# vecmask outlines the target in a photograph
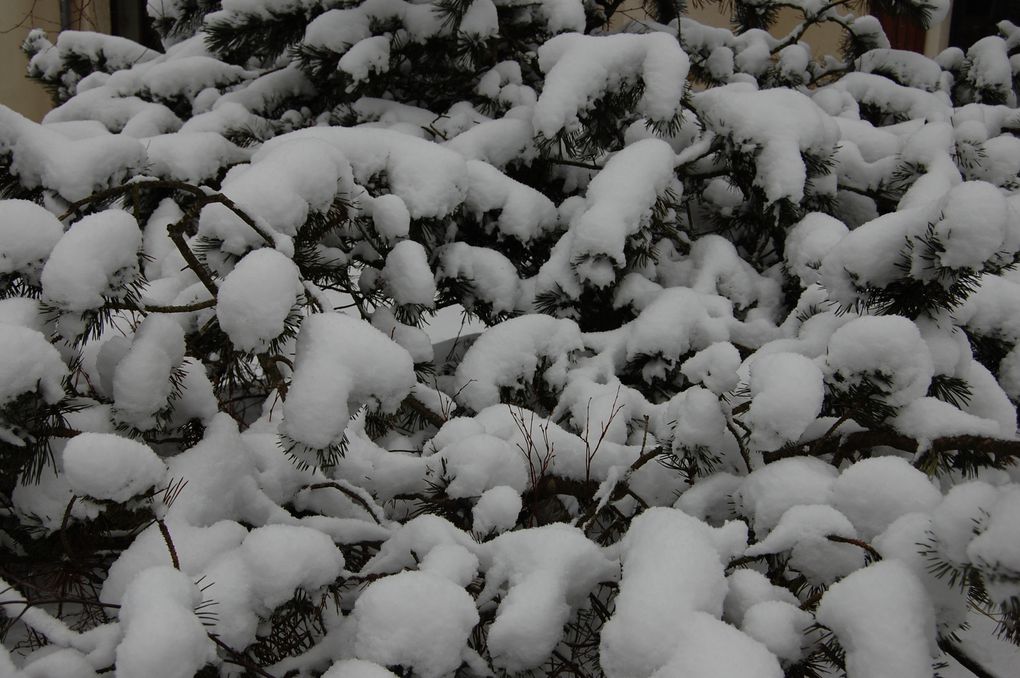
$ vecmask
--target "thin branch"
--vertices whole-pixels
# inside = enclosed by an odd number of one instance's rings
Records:
[[[832,542],[841,543],[857,546],[867,552],[875,562],[882,560],[881,554],[870,544],[860,539],[843,537],[838,535],[827,535],[826,539]]]
[[[998,462],[1020,458],[1020,440],[995,438],[972,435],[949,436],[934,439],[926,447],[918,440],[892,430],[880,429],[853,432],[843,436],[836,436],[790,445],[765,455],[765,462],[769,463],[786,458],[800,456],[823,456],[828,454],[860,452],[879,446],[891,447],[907,452],[916,453],[924,449],[924,454],[915,462],[915,466],[923,465],[929,456],[959,450],[965,450],[993,455]]]
[[[212,274],[200,261],[184,240],[184,222],[186,218],[168,228],[168,234],[171,240],[177,248],[188,265],[195,273],[203,284],[213,297],[218,296],[218,287],[213,279]]]
[[[604,168],[594,164],[562,158],[546,158],[545,160],[550,163],[574,167],[596,171],[600,171]]]
[[[128,193],[134,193],[140,188],[150,188],[182,191],[190,194],[195,197],[200,206],[215,203],[221,204],[231,211],[260,236],[267,245],[274,246],[275,241],[271,234],[267,232],[251,217],[229,198],[221,193],[208,193],[200,187],[185,182],[170,180],[148,180],[129,183],[103,190],[81,199],[70,204],[60,219],[62,221],[79,212],[86,206],[92,203],[118,197]]]
[[[308,490],[329,489],[334,489],[339,491],[366,510],[376,523],[381,525],[382,522],[370,504],[362,497],[348,488],[335,482],[322,482],[309,485],[304,488]]]
[[[260,667],[250,658],[242,652],[237,651],[224,642],[215,634],[209,632],[208,636],[212,642],[225,651],[230,655],[232,659],[230,663],[234,663],[263,678],[277,678]]]
[[[969,655],[958,645],[944,638],[938,638],[938,647],[946,654],[953,658],[965,668],[978,678],[999,678]]]
[[[173,567],[177,570],[181,569],[180,563],[177,552],[169,531],[165,523],[162,519],[157,519],[156,522],[162,535],[168,549]]]
[[[435,427],[440,428],[446,423],[447,419],[429,409],[424,403],[411,394],[403,400],[401,404],[412,410]]]
[[[148,304],[140,305],[134,305],[118,303],[107,303],[104,308],[115,310],[137,311],[147,313],[188,313],[215,307],[216,303],[215,298],[202,301],[193,303],[193,304],[174,306],[175,305],[152,305]]]

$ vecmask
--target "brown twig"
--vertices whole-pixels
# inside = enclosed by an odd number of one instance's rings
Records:
[[[978,678],[998,678],[996,675],[980,664],[963,650],[959,645],[953,643],[949,640],[944,638],[938,638],[938,647],[946,654],[954,659]]]
[[[334,489],[339,491],[366,510],[376,523],[381,525],[382,522],[368,502],[361,496],[336,482],[322,482],[309,485],[304,488],[308,490],[327,489]]]
[[[822,456],[841,452],[846,453],[859,452],[875,447],[884,446],[915,453],[921,449],[922,443],[916,439],[887,429],[879,429],[853,432],[849,434],[790,445],[765,455],[766,464],[786,458],[800,456]],[[967,450],[994,455],[998,461],[1020,458],[1020,440],[1013,440],[971,435],[961,435],[938,438],[931,441],[922,457],[917,460],[916,465],[922,465],[928,456],[959,450]]]
[[[844,537],[832,534],[834,535],[827,535],[826,539],[832,542],[848,544],[856,546],[866,551],[873,560],[876,561],[882,560],[881,554],[870,544],[860,539]]]
[[[402,402],[402,405],[407,407],[419,415],[429,423],[438,428],[442,427],[446,423],[447,419],[429,409],[424,403],[412,395],[408,395]]]
[[[70,522],[71,514],[73,507],[77,499],[77,495],[72,495],[65,509],[63,516],[59,533],[60,540],[66,555],[69,560],[74,560],[74,556],[66,532]]]
[[[257,665],[252,659],[242,652],[236,650],[225,643],[215,634],[209,632],[208,636],[212,642],[231,655],[230,663],[234,663],[263,678],[277,678]]]
[[[181,570],[180,563],[177,552],[169,531],[165,523],[162,519],[157,519],[156,522],[165,542],[169,552],[173,566],[177,570]]]

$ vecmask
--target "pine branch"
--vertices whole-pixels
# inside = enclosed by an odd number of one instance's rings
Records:
[[[931,456],[962,450],[992,455],[997,463],[1005,463],[1020,458],[1020,440],[970,435],[950,436],[934,439],[926,446],[921,441],[889,429],[879,429],[855,432],[839,437],[822,438],[807,442],[790,445],[764,455],[765,462],[770,463],[786,458],[800,456],[822,456],[830,454],[846,455],[880,446],[890,447],[912,453],[923,452],[914,464],[921,467]]]
[[[439,428],[445,424],[447,420],[430,409],[423,403],[412,395],[408,395],[402,402],[402,405],[407,407],[420,416],[429,423]]]
[[[370,504],[362,497],[348,488],[336,482],[322,482],[309,485],[304,488],[308,490],[329,489],[335,489],[343,494],[363,508],[373,519],[376,523],[381,525],[383,521]]]
[[[958,645],[945,638],[938,638],[938,646],[943,652],[953,658],[965,668],[978,678],[999,678],[969,655]]]

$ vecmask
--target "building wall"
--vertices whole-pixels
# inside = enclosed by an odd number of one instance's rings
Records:
[[[21,51],[21,45],[31,28],[41,28],[47,31],[51,41],[55,41],[60,29],[60,0],[0,0],[0,103],[36,121],[40,120],[51,107],[49,95],[40,85],[26,77],[27,58]],[[109,32],[109,0],[72,0],[71,29]]]

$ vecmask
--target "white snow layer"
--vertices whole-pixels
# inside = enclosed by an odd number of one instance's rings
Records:
[[[386,411],[393,411],[409,393],[415,381],[412,358],[405,350],[367,322],[339,313],[325,313],[309,316],[303,321],[297,343],[294,374],[284,406],[283,430],[290,438],[311,448],[322,449],[340,441],[353,411],[368,403],[376,404]]]
[[[898,561],[892,560],[875,563],[855,572],[829,588],[822,598],[816,615],[819,622],[832,630],[846,652],[846,665],[849,678],[928,678],[932,673],[932,657],[935,646],[934,610],[923,585],[905,565]]]

